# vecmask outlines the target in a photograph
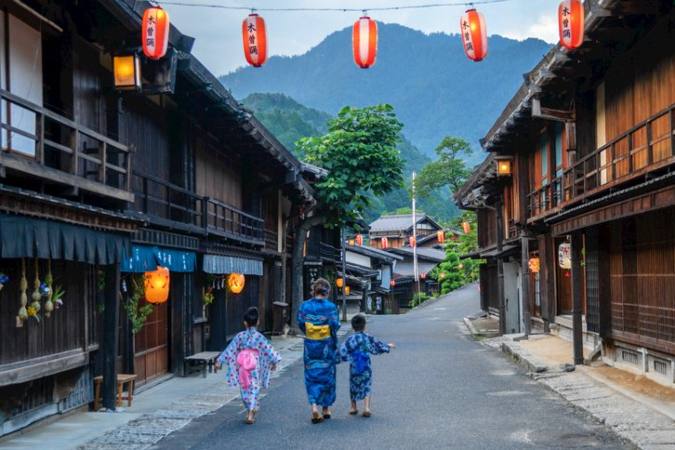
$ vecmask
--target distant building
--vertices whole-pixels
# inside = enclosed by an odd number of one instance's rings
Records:
[[[382,216],[370,224],[369,238],[371,246],[378,249],[395,248],[403,247],[409,244],[409,240],[413,233],[413,227],[412,214],[402,214],[398,215],[388,215]],[[419,213],[416,218],[416,234],[418,242],[427,237],[433,235],[435,236],[437,232],[443,230],[443,227],[430,217],[423,213]]]

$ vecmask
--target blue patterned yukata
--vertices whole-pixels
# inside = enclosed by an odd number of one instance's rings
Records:
[[[315,298],[307,301],[302,304],[297,315],[297,323],[301,330],[305,334],[304,351],[305,382],[309,403],[327,407],[332,405],[336,398],[335,390],[336,382],[336,365],[339,361],[337,345],[337,332],[340,326],[337,308],[329,299]]]
[[[378,340],[372,336],[364,332],[356,332],[347,338],[340,348],[340,355],[343,361],[350,361],[350,396],[352,401],[362,400],[370,395],[372,382],[372,372],[370,354],[374,354],[389,353],[390,349],[387,344]]]
[[[278,364],[281,359],[280,355],[274,350],[268,340],[253,327],[237,334],[218,358],[218,362],[223,366],[227,366],[226,380],[229,385],[235,387],[239,387],[243,403],[248,410],[258,410],[258,399],[261,388],[269,388],[271,366]],[[239,368],[237,362],[237,357],[240,352],[247,349],[258,351],[257,367],[250,372],[250,385],[246,390],[239,384]]]

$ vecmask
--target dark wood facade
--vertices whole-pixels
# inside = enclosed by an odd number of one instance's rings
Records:
[[[114,409],[115,373],[137,373],[140,385],[183,373],[183,358],[197,351],[220,350],[241,327],[241,317],[248,306],[261,308],[263,330],[272,330],[272,302],[290,298],[281,280],[290,280],[286,256],[292,221],[302,208],[313,202],[311,188],[302,178],[302,166],[190,53],[192,39],[173,28],[170,41],[174,82],[160,94],[147,74],[141,91],[119,91],[113,87],[112,54],[137,51],[141,16],[148,3],[120,0],[67,7],[50,0],[35,0],[18,7],[11,2],[2,3],[0,21],[3,38],[0,44],[0,133],[1,151],[0,228],[1,272],[9,277],[0,293],[0,436],[48,415],[87,405],[93,398],[92,376],[104,375],[104,406]],[[157,264],[173,264],[162,255],[169,254],[186,262],[171,269],[169,302],[156,305],[140,331],[134,335],[126,311],[132,277],[154,267],[141,267],[131,255],[152,255]],[[21,316],[20,279],[26,275],[28,307],[32,306],[35,277],[44,282],[49,266],[56,286],[64,289],[63,305],[45,318],[46,296],[40,297],[40,320]],[[236,296],[227,290],[222,278],[235,271],[246,274],[245,290]],[[205,307],[202,299],[206,289],[214,291],[214,303]],[[143,67],[152,73],[152,66],[144,59]]]
[[[675,166],[675,45],[672,38],[675,15],[671,2],[656,2],[659,13],[638,4],[629,16],[622,15],[618,2],[607,2],[605,15],[595,16],[585,25],[591,39],[571,55],[555,47],[530,74],[483,141],[484,147],[499,157],[511,157],[514,161],[512,180],[525,188],[502,191],[504,221],[512,214],[521,243],[521,270],[528,275],[525,304],[535,326],[572,323],[576,363],[582,363],[581,347],[585,344],[603,348],[604,361],[646,373],[658,381],[673,383],[673,367],[675,316],[675,242],[672,225],[675,197],[672,170]],[[484,270],[485,284],[498,283],[498,275]],[[484,227],[493,227],[486,213],[478,218]],[[568,247],[571,260],[565,265],[561,245]],[[529,261],[538,257],[538,273],[529,270]],[[522,205],[509,212],[508,196]],[[503,244],[508,245],[509,232],[506,226]],[[613,33],[618,26],[625,32],[620,37]],[[461,198],[474,201],[466,189]],[[594,2],[585,2],[589,12]]]

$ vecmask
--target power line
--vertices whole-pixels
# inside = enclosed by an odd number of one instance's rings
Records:
[[[257,11],[276,12],[345,12],[388,11],[435,8],[464,6],[467,7],[477,5],[495,4],[508,2],[514,0],[477,0],[471,1],[449,2],[431,3],[415,5],[403,5],[383,7],[361,8],[339,8],[317,7],[270,7],[258,8],[251,6],[240,6],[205,3],[192,3],[168,0],[170,1],[160,1],[161,4],[168,5],[186,7],[211,8],[229,10]]]

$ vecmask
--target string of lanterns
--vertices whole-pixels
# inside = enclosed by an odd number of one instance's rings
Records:
[[[472,2],[454,2],[369,8],[372,11],[413,9],[457,6],[469,6],[460,20],[460,34],[464,51],[468,59],[478,63],[486,58],[488,49],[487,29],[484,15],[475,8],[475,4],[489,4],[506,2],[511,0],[479,0]],[[248,64],[254,67],[262,67],[267,59],[267,38],[265,20],[257,13],[255,8],[199,3],[188,3],[168,0],[165,4],[180,6],[206,7],[236,10],[244,10],[249,9],[253,12],[242,22],[242,35],[244,55]],[[143,16],[142,29],[142,41],[143,53],[149,58],[155,60],[160,59],[167,53],[170,22],[168,13],[159,6],[155,6],[146,9]],[[362,15],[353,25],[352,38],[352,46],[354,62],[359,68],[366,69],[372,67],[376,62],[378,43],[378,31],[377,22],[368,16],[365,8]],[[576,49],[584,42],[584,8],[581,0],[563,0],[558,7],[558,22],[560,45],[567,49]],[[339,11],[343,12],[358,11],[353,8],[264,8],[268,11]]]

